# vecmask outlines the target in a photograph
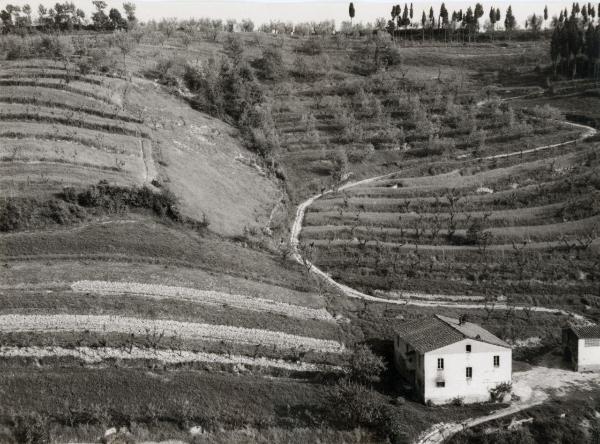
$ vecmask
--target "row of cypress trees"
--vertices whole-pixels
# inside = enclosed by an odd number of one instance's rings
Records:
[[[595,12],[593,6],[579,8],[579,4],[574,3],[570,15],[564,10],[556,21],[550,44],[550,54],[553,65],[553,71],[555,76],[559,74],[573,78],[580,77],[591,77],[600,81],[600,24],[594,25],[594,19]]]

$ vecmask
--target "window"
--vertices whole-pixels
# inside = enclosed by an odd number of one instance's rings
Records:
[[[466,346],[466,351],[467,353],[471,353],[471,346],[472,345],[468,344]]]
[[[441,388],[445,387],[445,381],[437,381],[436,383],[436,387],[440,387]]]
[[[587,347],[600,347],[600,338],[588,338],[584,340],[584,346]]]
[[[443,370],[444,368],[444,359],[442,358],[438,358],[437,362],[437,366],[438,370]]]
[[[493,358],[493,363],[494,367],[499,367],[500,365],[500,357],[499,355],[495,355]]]
[[[471,379],[472,377],[472,367],[466,367],[466,377],[467,379]]]

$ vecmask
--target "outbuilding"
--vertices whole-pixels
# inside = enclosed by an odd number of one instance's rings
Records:
[[[582,372],[600,372],[600,325],[592,325],[582,326],[570,325],[562,331],[562,339],[565,359],[570,363],[575,371]]]
[[[490,401],[490,390],[504,383],[510,384],[512,380],[512,350],[509,344],[494,335],[477,324],[467,322],[465,316],[458,319],[437,315],[432,317],[405,322],[398,326],[394,340],[394,355],[395,365],[400,375],[412,385],[423,402],[437,404],[449,403],[459,398],[466,403]]]

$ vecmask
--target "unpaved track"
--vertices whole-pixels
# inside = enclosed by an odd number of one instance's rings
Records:
[[[290,240],[294,259],[300,263],[310,264],[312,272],[339,290],[348,297],[374,302],[398,305],[410,305],[426,307],[478,308],[483,308],[485,304],[470,304],[435,302],[406,299],[389,299],[368,295],[336,281],[323,271],[302,257],[298,248],[301,230],[307,208],[317,199],[334,192],[334,190],[329,190],[311,197],[300,204],[297,209],[295,219],[291,229]],[[565,121],[561,124],[574,126],[585,131],[579,138],[558,144],[540,146],[527,151],[532,152],[563,146],[582,141],[599,133],[595,128],[588,126]],[[497,304],[492,308],[500,310],[508,310],[506,309],[541,311],[570,315],[581,320],[586,319],[582,316],[559,309],[539,307],[508,306],[504,304]],[[359,181],[347,183],[339,187],[338,191],[356,187],[375,182],[393,176],[399,172],[394,172],[365,179]],[[514,151],[516,152],[481,158],[471,160],[488,160],[496,158],[516,156],[520,155],[526,151]],[[434,299],[435,295],[427,294],[422,294],[423,299]],[[520,97],[504,99],[512,100]],[[481,101],[478,105],[485,103]]]
[[[529,408],[541,404],[551,396],[560,397],[566,395],[571,389],[590,390],[600,385],[600,375],[592,373],[579,373],[569,370],[540,367],[535,367],[530,370],[514,373],[513,378],[513,391],[520,399],[506,408],[498,410],[488,415],[476,418],[470,418],[459,423],[443,423],[434,425],[419,437],[415,444],[441,444],[453,435],[463,430],[477,426],[484,423],[512,415]]]
[[[302,257],[298,248],[300,234],[306,210],[314,201],[325,195],[330,194],[334,190],[329,190],[323,193],[318,194],[301,203],[297,208],[296,217],[292,226],[290,242],[293,249],[293,256],[297,262],[311,264],[311,271],[339,290],[348,297],[366,300],[372,302],[400,305],[410,305],[430,307],[483,308],[485,304],[471,304],[429,301],[393,300],[367,295],[338,282]],[[546,400],[547,396],[541,387],[538,391],[534,389],[527,399],[523,399],[507,408],[486,416],[470,419],[462,423],[439,424],[434,426],[417,440],[417,444],[440,444],[459,431],[473,427],[483,423],[507,416],[536,405],[540,404]],[[523,385],[530,388],[533,380],[539,382],[556,381],[557,375],[552,369],[540,368],[514,375],[516,386],[522,379],[529,380],[529,385]],[[597,129],[588,126],[565,121],[561,123],[584,129],[584,133],[579,138],[558,144],[540,146],[526,151],[533,152],[563,146],[582,141],[597,134]],[[541,311],[552,312],[570,315],[584,321],[584,316],[562,310],[542,307],[529,307],[513,306],[509,307],[505,304],[496,304],[492,309],[513,309],[517,310],[530,309],[534,311]],[[370,183],[392,176],[397,173],[386,174],[343,185],[339,189],[340,191]],[[562,389],[574,383],[576,373],[569,371],[566,379],[557,388]],[[488,160],[496,158],[516,156],[527,153],[520,151],[473,160]],[[592,377],[595,383],[600,383],[600,378]],[[433,299],[435,295],[424,295]]]

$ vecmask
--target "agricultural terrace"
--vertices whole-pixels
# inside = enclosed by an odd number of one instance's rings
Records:
[[[129,4],[126,20],[117,9],[106,15],[104,2],[96,2],[92,25],[75,24],[73,33],[49,38],[43,33],[56,27],[42,10],[41,28],[0,37],[0,146],[2,207],[0,213],[0,392],[11,394],[0,409],[0,440],[92,442],[113,427],[126,427],[136,441],[189,440],[191,430],[207,431],[215,441],[321,442],[409,442],[433,424],[486,414],[498,406],[486,405],[433,409],[414,402],[381,360],[389,354],[395,323],[441,311],[455,317],[466,311],[477,322],[521,347],[519,360],[555,348],[557,328],[577,312],[598,318],[598,164],[597,137],[592,129],[598,108],[593,84],[573,80],[549,85],[543,80],[549,64],[547,40],[482,37],[468,46],[464,27],[443,43],[413,33],[329,32],[285,33],[257,32],[244,20],[241,33],[219,21],[153,22],[139,25]],[[297,204],[330,188],[307,208],[300,235],[303,264],[290,260],[295,250],[284,242]],[[410,304],[383,304],[351,299],[316,277],[311,261],[338,281],[387,300],[418,302]],[[78,14],[69,3],[62,9],[69,18]]]
[[[523,304],[583,308],[596,295],[598,275],[596,241],[600,219],[599,208],[598,155],[596,143],[584,140],[594,132],[582,127],[565,128],[556,124],[558,135],[563,131],[578,143],[563,144],[553,136],[552,124],[547,121],[549,138],[526,154],[518,149],[510,156],[493,158],[500,153],[486,150],[476,161],[466,159],[444,174],[418,175],[411,169],[388,175],[384,178],[325,195],[307,209],[301,241],[315,246],[316,264],[344,283],[365,290],[384,290],[399,298],[404,291],[461,296],[477,296],[491,302],[501,299]]]
[[[116,75],[82,74],[81,62],[56,62],[46,59],[3,61],[0,66],[0,118],[2,122],[0,156],[2,173],[0,183],[2,194],[26,212],[30,210],[31,201],[58,200],[57,206],[64,206],[62,195],[66,188],[79,191],[103,181],[113,186],[147,188],[156,192],[168,189],[178,197],[180,210],[184,216],[211,223],[213,231],[229,235],[242,233],[244,226],[264,226],[279,195],[274,183],[249,160],[252,156],[236,142],[234,129],[194,111],[150,81],[134,77],[124,79]],[[239,179],[236,186],[258,190],[250,197],[244,197],[227,183],[232,175]],[[56,222],[41,215],[37,219],[21,224],[21,228],[51,224]],[[207,171],[199,170],[194,165],[201,165]]]
[[[121,89],[125,83],[104,77],[76,74],[76,67],[47,61],[5,62],[0,65],[1,139],[2,196],[17,197],[48,196],[62,191],[64,187],[82,187],[105,180],[121,185],[149,185],[157,176],[152,154],[152,136],[141,120],[124,111],[121,102]]]

